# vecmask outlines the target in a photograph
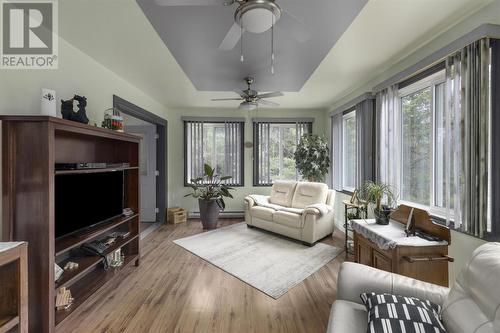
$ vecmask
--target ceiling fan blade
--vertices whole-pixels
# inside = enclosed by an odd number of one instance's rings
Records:
[[[220,50],[229,51],[227,50],[232,50],[236,45],[240,39],[241,35],[241,27],[236,23],[234,23],[226,35],[219,47]]]
[[[261,99],[257,100],[257,103],[265,106],[274,107],[278,107],[281,105],[279,104],[274,102]]]
[[[257,95],[257,98],[268,98],[284,96],[285,95],[281,92],[269,92],[271,93],[266,93]]]
[[[249,97],[247,93],[242,90],[236,90],[238,89],[234,90],[234,92],[238,94],[240,97],[241,95],[241,98],[245,99]]]
[[[162,6],[209,6],[224,5],[225,1],[223,0],[155,0],[156,4]]]
[[[211,101],[240,101],[244,99],[241,98],[224,98],[220,99],[211,99]]]
[[[290,33],[293,38],[302,43],[307,41],[311,38],[311,34],[309,30],[306,26],[304,22],[296,16],[286,10],[283,10],[283,14],[280,19],[282,25],[284,29]]]

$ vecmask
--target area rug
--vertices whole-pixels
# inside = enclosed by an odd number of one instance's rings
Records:
[[[253,228],[248,228],[244,222],[226,227],[173,241],[178,245],[273,298],[277,299],[339,255],[344,250],[322,243],[318,243],[311,248],[294,241]]]

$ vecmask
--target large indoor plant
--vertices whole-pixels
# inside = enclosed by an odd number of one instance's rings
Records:
[[[295,163],[298,170],[304,178],[312,182],[315,181],[321,181],[328,172],[330,164],[329,150],[326,139],[317,135],[304,135],[301,139],[296,149],[294,157],[295,157]]]
[[[229,191],[233,189],[224,183],[227,180],[231,179],[231,176],[221,176],[215,173],[215,169],[208,164],[204,164],[204,176],[196,179],[192,179],[190,185],[192,192],[184,196],[186,197],[191,196],[198,199],[201,220],[204,229],[213,229],[217,227],[217,223],[220,211],[225,209],[224,197],[234,198]]]
[[[394,210],[394,206],[397,200],[396,190],[391,186],[387,184],[367,181],[359,188],[357,190],[358,199],[363,203],[366,209],[369,204],[372,204],[375,217],[377,224],[387,225],[389,222],[390,215]]]

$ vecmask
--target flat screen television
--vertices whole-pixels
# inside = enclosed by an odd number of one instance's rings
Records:
[[[123,171],[115,171],[115,172],[57,175],[55,178],[55,238],[59,238],[71,234],[77,233],[106,221],[123,213],[124,203],[124,176]]]

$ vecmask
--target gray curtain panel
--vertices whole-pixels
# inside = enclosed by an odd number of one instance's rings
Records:
[[[490,75],[490,52],[489,39],[485,38],[469,45],[446,59],[447,115],[446,125],[449,130],[448,143],[449,150],[447,180],[454,179],[454,188],[447,189],[447,196],[455,202],[453,209],[448,209],[456,227],[477,237],[483,237],[487,229],[490,214],[488,205],[489,193],[489,177],[488,173],[490,156],[490,120],[491,116]]]
[[[367,181],[374,180],[374,133],[374,99],[367,99],[356,104],[356,130],[357,138],[356,142],[357,146],[357,180],[356,185],[359,187]]]

